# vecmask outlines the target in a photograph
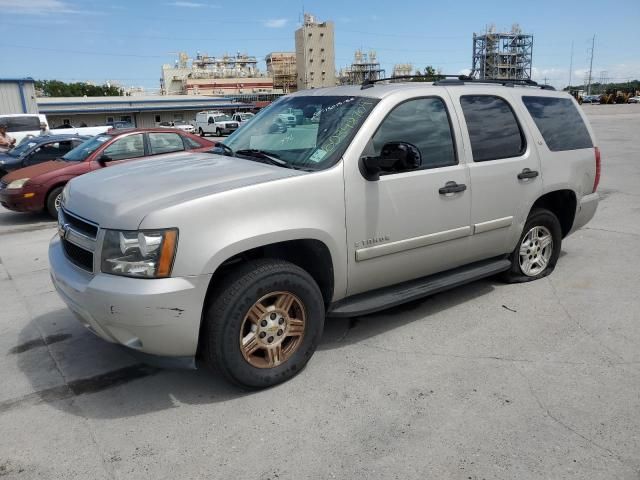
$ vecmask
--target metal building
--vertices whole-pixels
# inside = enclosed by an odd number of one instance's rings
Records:
[[[297,71],[297,84],[298,90],[336,86],[334,35],[334,22],[318,22],[313,15],[304,13],[304,24],[295,32],[296,61]]]
[[[178,96],[114,97],[46,97],[38,98],[38,104],[40,113],[46,114],[49,123],[53,128],[67,123],[77,126],[97,126],[116,121],[127,121],[138,127],[155,127],[161,122],[181,120],[191,122],[195,120],[197,112],[207,110],[218,110],[230,113],[238,111],[246,111],[254,109],[256,105],[252,103],[247,103],[228,98],[178,95]]]
[[[30,113],[37,114],[38,112],[34,82],[33,78],[21,78],[13,79],[9,78],[5,79],[0,78],[0,114],[11,114]]]
[[[481,79],[509,79],[530,80],[532,71],[533,35],[523,34],[519,25],[513,24],[511,32],[496,33],[494,26],[490,26],[483,35],[473,34],[472,76]]]

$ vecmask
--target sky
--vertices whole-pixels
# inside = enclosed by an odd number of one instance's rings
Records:
[[[448,75],[467,72],[471,65],[473,32],[482,33],[491,24],[498,30],[509,30],[515,22],[526,32],[534,35],[533,60],[533,80],[564,88],[572,77],[572,84],[581,83],[588,72],[592,39],[595,34],[593,77],[598,82],[603,71],[610,82],[640,79],[640,10],[637,0],[620,0],[610,7],[600,1],[536,1],[482,2],[470,0],[431,2],[427,0],[369,0],[365,2],[349,0],[245,0],[241,2],[225,0],[0,0],[0,33],[2,52],[0,59],[0,77],[27,77],[68,81],[117,82],[125,86],[142,86],[151,93],[159,87],[161,64],[174,63],[180,50],[192,56],[199,52],[215,56],[240,52],[255,56],[260,60],[259,67],[264,70],[264,57],[271,51],[294,51],[294,31],[300,24],[303,10],[323,21],[328,20],[335,22],[336,69],[350,65],[355,49],[375,50],[382,66],[390,76],[395,63],[412,63],[416,69],[432,65]],[[573,67],[570,72],[573,43]]]

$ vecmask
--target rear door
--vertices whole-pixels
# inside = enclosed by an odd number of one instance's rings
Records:
[[[449,91],[453,99],[461,124],[472,189],[471,208],[471,224],[473,231],[473,251],[476,259],[488,258],[509,252],[514,248],[532,205],[542,192],[542,184],[540,160],[533,139],[523,121],[523,113],[504,86],[481,93],[450,87]]]

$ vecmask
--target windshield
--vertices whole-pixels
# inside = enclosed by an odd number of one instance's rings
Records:
[[[353,137],[378,101],[372,98],[349,96],[293,96],[283,97],[262,111],[245,127],[236,131],[223,142],[235,152],[253,150],[259,150],[263,153],[276,157],[289,167],[313,170],[320,170],[328,168],[337,162]]]
[[[79,145],[75,148],[71,150],[62,157],[63,160],[68,161],[79,162],[83,161],[101,145],[111,138],[113,138],[109,135],[99,135],[90,139]]]
[[[182,120],[175,120],[174,123],[174,125],[187,125],[187,122]]]
[[[215,117],[215,121],[217,122],[226,121],[230,121],[231,119],[231,117],[227,115],[221,115],[223,116],[219,116]]]
[[[5,153],[14,157],[20,157],[26,153],[32,148],[37,145],[37,142],[27,141],[21,143],[17,146]]]

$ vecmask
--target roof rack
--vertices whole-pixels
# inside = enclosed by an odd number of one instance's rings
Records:
[[[497,84],[510,87],[517,85],[536,87],[545,90],[556,90],[552,85],[541,85],[534,81],[527,79],[477,79],[468,75],[442,75],[438,74],[431,77],[435,78],[432,85],[463,85],[466,83],[474,83]],[[407,75],[405,76],[390,77],[371,80],[365,80],[361,85],[361,89],[365,89],[373,87],[378,82],[409,79],[424,79],[426,75]]]

